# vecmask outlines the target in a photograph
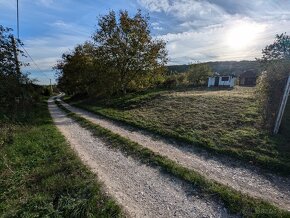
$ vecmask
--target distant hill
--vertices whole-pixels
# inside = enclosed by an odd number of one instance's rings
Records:
[[[259,63],[256,61],[219,61],[215,62],[207,62],[207,64],[211,67],[214,72],[217,72],[223,75],[224,74],[231,74],[238,75],[242,73],[247,70],[253,70],[253,72],[258,73],[259,73]],[[187,71],[189,67],[189,65],[172,65],[167,67],[170,74],[171,73],[182,73]]]

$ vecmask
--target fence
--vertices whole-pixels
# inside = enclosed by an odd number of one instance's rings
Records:
[[[276,134],[278,133],[281,123],[285,109],[286,105],[287,105],[287,101],[289,97],[290,89],[290,76],[289,76],[286,84],[284,92],[279,109],[275,124],[273,133]]]

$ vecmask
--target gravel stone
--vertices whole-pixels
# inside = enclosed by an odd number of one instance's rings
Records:
[[[129,139],[155,152],[167,157],[183,166],[196,171],[208,178],[233,188],[251,196],[263,199],[279,207],[290,211],[290,177],[283,177],[269,173],[265,173],[257,167],[248,165],[243,162],[235,160],[232,158],[211,156],[206,152],[198,150],[192,146],[181,146],[182,143],[172,140],[166,140],[166,139],[147,132],[148,131],[139,130],[130,126],[121,124],[81,109],[69,105],[61,101],[61,102],[66,108],[88,120],[124,137]]]
[[[162,173],[158,168],[154,168],[140,163],[132,158],[124,155],[118,150],[109,148],[103,141],[93,136],[90,131],[83,128],[74,121],[66,116],[64,112],[59,109],[51,99],[49,102],[49,110],[56,126],[65,137],[84,163],[88,165],[93,172],[97,174],[98,178],[103,184],[106,193],[115,198],[118,203],[123,206],[126,213],[129,217],[234,217],[229,215],[222,204],[209,197],[200,195],[197,190],[194,190],[193,186],[185,182],[167,174]]]

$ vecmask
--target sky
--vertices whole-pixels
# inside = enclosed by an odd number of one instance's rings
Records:
[[[132,16],[140,8],[144,14],[150,14],[151,33],[154,38],[161,38],[166,41],[170,65],[210,61],[238,60],[253,60],[261,55],[261,50],[267,45],[273,42],[276,34],[290,33],[290,0],[19,0],[20,28],[20,38],[24,44],[27,51],[34,60],[35,64],[27,57],[22,60],[30,63],[30,67],[24,67],[21,71],[29,73],[32,79],[37,79],[39,84],[48,84],[51,78],[55,83],[55,73],[52,69],[63,53],[70,51],[78,44],[90,40],[97,27],[97,17],[107,14],[111,10],[127,10]],[[0,25],[16,29],[16,0],[0,0]]]

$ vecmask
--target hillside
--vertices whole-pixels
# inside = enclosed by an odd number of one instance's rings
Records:
[[[231,74],[238,75],[246,70],[252,70],[257,73],[259,72],[259,63],[256,61],[218,61],[214,62],[206,62],[212,69],[215,72],[217,72],[221,74]],[[173,72],[180,73],[188,71],[189,65],[172,65],[167,67],[169,71],[170,72],[175,73]]]

